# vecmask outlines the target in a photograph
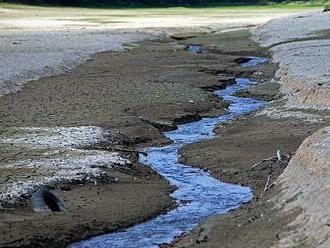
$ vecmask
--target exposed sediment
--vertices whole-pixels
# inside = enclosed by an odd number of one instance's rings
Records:
[[[305,140],[299,148],[297,152],[290,162],[287,168],[279,178],[278,182],[280,183],[281,191],[272,201],[282,208],[284,212],[292,211],[292,209],[301,209],[301,214],[293,221],[289,224],[293,230],[285,234],[274,247],[290,247],[297,246],[320,247],[330,247],[329,232],[329,224],[330,212],[328,208],[329,204],[329,193],[330,177],[329,173],[330,159],[330,128],[327,127],[319,130]]]
[[[79,155],[78,164],[86,166],[87,170],[98,171],[90,180],[81,179],[82,185],[67,185],[62,179],[51,186],[66,204],[67,212],[43,215],[35,215],[27,198],[33,190],[20,193],[16,198],[22,198],[18,208],[2,210],[4,220],[2,246],[58,246],[94,235],[116,230],[147,219],[172,205],[168,195],[172,188],[149,169],[136,164],[136,153],[128,151],[134,146],[158,145],[168,142],[161,134],[160,130],[172,129],[178,123],[223,113],[226,104],[204,91],[228,85],[233,76],[248,76],[254,79],[265,81],[263,87],[257,84],[254,89],[241,94],[258,96],[270,100],[276,98],[277,85],[270,82],[274,71],[274,66],[270,64],[249,68],[239,68],[237,64],[243,56],[267,55],[266,49],[261,48],[249,38],[249,33],[245,31],[236,32],[192,37],[179,41],[145,42],[139,46],[123,52],[104,53],[93,56],[91,60],[69,73],[32,82],[17,94],[10,94],[0,98],[1,128],[0,160],[3,178],[2,189],[8,187],[8,178],[28,181],[35,176],[36,168],[47,174],[37,174],[43,186],[46,175],[60,172],[52,167],[58,156],[65,168],[65,160]],[[305,35],[296,42],[285,38],[273,44],[274,61],[279,63],[280,69],[276,75],[282,84],[280,91],[287,101],[274,102],[261,112],[218,128],[219,138],[213,141],[194,144],[182,150],[182,161],[210,170],[218,179],[249,185],[255,190],[256,198],[253,202],[230,214],[206,221],[177,244],[190,246],[211,247],[244,247],[298,245],[327,247],[327,180],[329,153],[329,128],[321,130],[305,141],[286,168],[288,161],[304,139],[317,129],[328,124],[328,75],[326,59],[317,66],[307,66],[315,60],[309,58],[317,52],[318,58],[323,58],[328,45],[328,31],[318,25],[315,31],[320,39],[314,43],[314,37],[302,32],[295,33]],[[75,137],[78,127],[109,133],[119,131],[125,135],[120,137],[120,149],[128,150],[119,154],[115,151],[115,141],[106,136],[92,135],[93,144],[78,141],[70,142],[72,130]],[[202,44],[205,48],[200,54],[189,54],[184,49],[190,44]],[[290,25],[301,25],[301,21],[318,19],[312,15],[295,18]],[[259,37],[274,36],[275,31],[268,32],[266,27],[263,32],[258,33]],[[277,149],[282,153],[283,160],[280,164],[275,158]],[[53,137],[54,132],[58,137],[43,143],[45,133]],[[104,180],[103,173],[109,178],[116,178],[115,182]],[[66,135],[57,135],[60,125],[68,128],[60,128]],[[251,169],[255,164],[270,157],[255,169]],[[16,132],[26,135],[24,139],[15,136]],[[22,168],[13,173],[11,165]],[[112,159],[124,161],[117,166]],[[11,146],[24,152],[15,153]],[[96,157],[101,159],[99,164],[94,163]],[[270,173],[272,177],[267,189],[268,180]],[[279,180],[274,179],[284,171]],[[91,163],[87,156],[94,156]],[[84,178],[89,176],[84,170]],[[305,58],[311,59],[305,64]],[[305,49],[307,44],[312,49]],[[323,73],[322,77],[314,76]],[[69,144],[63,147],[62,142]]]
[[[264,47],[271,47],[274,62],[279,64],[279,69],[276,74],[278,81],[281,85],[281,93],[287,98],[289,107],[314,108],[329,108],[330,77],[330,64],[327,54],[330,54],[330,15],[327,13],[310,13],[302,15],[273,20],[256,30],[254,35],[256,40]],[[285,25],[285,29],[281,28]]]
[[[196,35],[229,28],[242,27],[259,24],[277,16],[288,15],[296,10],[235,10],[231,11],[218,9],[195,9],[183,8],[179,11],[175,9],[168,9],[164,11],[160,9],[106,9],[86,8],[82,9],[76,8],[50,8],[37,6],[13,5],[1,4],[0,9],[0,30],[1,34],[0,41],[0,96],[6,94],[20,90],[27,83],[41,77],[61,74],[72,69],[80,63],[86,60],[93,54],[104,51],[123,49],[127,44],[147,39],[156,39],[166,34],[171,34],[178,39]],[[182,35],[182,31],[191,33]],[[236,18],[231,18],[234,12]]]
[[[258,39],[263,46],[270,46],[274,56],[274,61],[279,63],[280,70],[276,74],[281,84],[281,92],[287,100],[286,107],[293,109],[305,109],[312,114],[318,114],[327,120],[324,125],[329,124],[330,93],[329,60],[327,55],[330,51],[330,15],[326,13],[313,13],[305,15],[271,21],[256,31]],[[328,202],[329,192],[327,184],[329,177],[330,155],[329,126],[318,131],[304,141],[291,161],[288,167],[280,177],[278,181],[282,192],[272,200],[286,211],[298,208],[302,210],[298,217],[290,225],[294,230],[283,236],[275,246],[280,247],[302,246],[315,247],[328,247],[330,243],[328,221],[329,215]],[[286,29],[278,30],[279,25],[286,25]]]
[[[46,78],[31,82],[20,91],[14,94],[8,94],[0,98],[1,155],[2,191],[4,199],[16,194],[12,202],[4,201],[2,213],[6,224],[3,225],[2,246],[60,246],[95,235],[114,231],[147,219],[171,207],[173,203],[168,195],[173,189],[166,181],[150,169],[137,164],[136,147],[168,143],[160,130],[174,129],[177,123],[182,123],[226,112],[227,104],[202,88],[210,86],[224,87],[231,79],[226,77],[226,70],[236,70],[238,56],[234,54],[219,54],[207,51],[201,56],[189,53],[185,49],[187,45],[169,39],[158,42],[144,42],[123,52],[110,52],[98,54],[72,71],[59,76]],[[64,202],[66,211],[57,213],[35,214],[28,197],[41,186],[49,187]],[[209,71],[211,60],[225,69],[221,77]],[[21,182],[20,187],[16,187],[15,182]],[[227,35],[224,40],[232,38]]]
[[[280,84],[279,96],[264,109],[248,117],[220,126],[216,131],[220,136],[215,140],[189,146],[182,150],[182,161],[210,170],[218,178],[228,181],[241,182],[254,188],[255,198],[253,202],[230,214],[209,219],[201,224],[191,233],[181,238],[175,246],[190,247],[329,247],[329,216],[328,201],[329,161],[330,147],[328,126],[329,122],[329,61],[328,56],[329,38],[329,15],[325,13],[311,13],[272,21],[254,31],[254,37],[265,48],[269,47],[273,55],[273,61],[279,65],[275,78]],[[276,153],[277,149],[285,157],[291,159],[287,166],[276,166]],[[266,92],[256,87],[252,90],[239,93],[243,95],[258,95]]]
[[[23,199],[31,195],[38,187],[48,185],[55,185],[59,183],[72,183],[95,182],[101,179],[115,182],[116,178],[112,178],[102,171],[102,168],[114,168],[119,167],[124,169],[131,166],[133,162],[116,152],[102,151],[95,149],[85,149],[89,147],[94,147],[98,144],[105,143],[112,145],[120,140],[120,135],[110,131],[95,127],[85,127],[63,128],[14,128],[3,130],[0,140],[1,150],[3,153],[1,161],[2,181],[0,191],[0,201],[1,207],[15,206]],[[16,173],[19,171],[23,173]]]

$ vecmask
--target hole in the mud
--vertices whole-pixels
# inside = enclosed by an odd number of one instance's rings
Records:
[[[234,62],[241,65],[242,64],[244,64],[249,62],[254,58],[246,57],[240,57],[236,59],[235,58]]]
[[[51,211],[56,212],[57,212],[61,211],[61,207],[59,205],[59,199],[53,194],[49,192],[46,192],[44,196],[44,201],[45,203]]]
[[[37,212],[57,212],[64,211],[64,205],[62,201],[53,193],[47,190],[41,189],[34,193],[31,198],[32,203],[34,211]]]
[[[186,50],[191,53],[198,54],[202,53],[202,46],[200,45],[190,45],[186,47]]]

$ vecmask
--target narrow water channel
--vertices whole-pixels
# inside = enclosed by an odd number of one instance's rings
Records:
[[[232,95],[239,90],[246,88],[254,82],[246,78],[237,78],[235,85],[230,86],[223,90],[218,90],[213,93],[229,102],[230,104],[228,113],[215,118],[203,118],[202,120],[191,123],[179,125],[177,130],[166,132],[164,134],[173,141],[172,144],[162,147],[151,147],[144,149],[148,156],[141,155],[140,162],[152,168],[167,179],[171,184],[176,186],[177,190],[171,195],[177,203],[178,207],[168,212],[146,222],[115,233],[100,236],[71,245],[70,248],[95,247],[103,248],[107,247],[130,248],[146,248],[157,247],[162,244],[171,242],[175,237],[193,229],[197,224],[208,217],[228,212],[230,210],[238,207],[245,202],[250,201],[253,196],[250,188],[221,182],[211,177],[209,173],[197,168],[178,163],[178,151],[182,146],[204,140],[212,139],[214,136],[213,130],[217,124],[230,120],[237,116],[242,115],[255,110],[263,106],[264,102],[255,100],[250,98],[239,98]],[[268,61],[264,58],[251,57],[248,62],[241,64],[241,66],[253,66]]]

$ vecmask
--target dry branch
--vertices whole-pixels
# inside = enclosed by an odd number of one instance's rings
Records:
[[[272,176],[271,174],[270,174],[267,179],[267,180],[266,184],[264,188],[264,192],[268,190],[269,186]]]

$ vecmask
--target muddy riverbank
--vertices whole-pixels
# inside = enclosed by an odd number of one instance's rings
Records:
[[[281,68],[276,75],[281,85],[268,87],[261,84],[238,93],[239,96],[252,96],[267,100],[274,100],[263,110],[219,126],[215,130],[218,136],[212,140],[188,145],[181,150],[181,161],[210,171],[214,177],[224,181],[248,185],[254,190],[255,196],[252,202],[231,213],[206,220],[190,233],[178,238],[172,247],[325,247],[328,242],[328,229],[324,219],[330,214],[326,206],[327,196],[325,182],[328,178],[328,163],[325,158],[329,158],[327,127],[329,122],[329,112],[325,106],[329,102],[326,96],[328,83],[326,71],[327,59],[321,47],[320,40],[324,43],[329,42],[329,37],[325,36],[326,32],[321,30],[328,25],[320,20],[330,17],[323,14],[312,14],[299,17],[295,17],[274,21],[256,31],[262,38],[262,44],[266,47],[265,41],[275,42],[279,36],[282,40],[282,44],[273,44],[272,51]],[[275,25],[285,25],[290,22],[290,30],[292,38],[289,42],[286,35],[278,35],[277,30],[273,29]],[[308,46],[319,51],[318,62],[323,66],[314,66],[314,62],[306,63],[310,59]],[[313,18],[319,20],[318,35],[312,26],[308,29],[304,23]],[[302,87],[306,87],[310,92],[302,97],[296,95],[304,94]],[[299,29],[303,26],[306,33],[301,34]],[[303,41],[303,37],[310,35],[307,41]],[[277,160],[279,150],[281,161]],[[318,83],[321,77],[323,83]],[[302,69],[310,66],[309,70]],[[288,56],[288,51],[293,52]],[[298,53],[299,49],[304,52]]]
[[[16,191],[18,197],[11,209],[6,208],[1,211],[5,221],[2,227],[2,246],[10,247],[25,246],[60,246],[95,235],[116,230],[151,217],[171,207],[173,203],[168,195],[173,189],[161,178],[148,169],[137,164],[136,153],[131,151],[137,147],[169,143],[160,131],[173,129],[177,124],[199,119],[205,116],[213,116],[225,113],[227,105],[212,94],[210,90],[216,88],[222,88],[233,82],[233,75],[248,75],[256,79],[270,79],[275,67],[271,65],[261,65],[256,68],[241,69],[240,65],[242,56],[267,56],[266,52],[249,39],[249,31],[236,31],[236,32],[202,36],[182,41],[167,39],[156,42],[144,42],[123,52],[110,52],[98,54],[72,71],[59,76],[50,77],[30,83],[20,92],[0,97],[1,129],[1,163],[4,177],[1,186],[2,195],[17,181],[25,185],[29,183],[29,190],[22,195]],[[32,179],[42,184],[45,176],[52,177],[54,162],[61,161],[61,170],[68,170],[63,161],[72,156],[87,165],[88,170],[94,171],[93,161],[88,160],[90,155],[102,157],[98,165],[101,175],[73,184],[69,181],[64,184],[57,181],[47,184],[65,203],[67,211],[58,213],[38,214],[33,212],[28,196],[35,186],[30,184]],[[103,160],[106,153],[119,151],[122,157],[131,161],[124,166],[116,163],[111,167],[104,169],[107,160]],[[109,130],[121,133],[116,140],[110,140],[107,135],[100,140],[93,135],[100,127],[103,133]],[[93,126],[98,128],[90,128],[93,142],[87,144],[76,141],[85,139],[81,135],[86,135],[83,126]],[[53,146],[45,146],[45,135],[55,132],[63,142],[53,141]],[[203,52],[195,54],[187,52],[186,47],[190,44],[203,44]],[[77,127],[73,134],[68,131],[72,127]],[[25,138],[18,139],[17,133]],[[60,131],[54,127],[64,127]]]
[[[274,208],[274,204],[269,200],[281,193],[275,179],[281,175],[295,152],[306,137],[325,125],[325,123],[316,124],[303,121],[299,122],[290,118],[274,119],[268,117],[252,115],[239,118],[231,123],[220,126],[215,130],[218,136],[214,140],[197,143],[184,147],[181,151],[181,159],[183,163],[191,164],[210,171],[212,175],[222,181],[247,185],[253,189],[254,195],[253,201],[228,214],[209,219],[200,224],[192,233],[180,238],[173,247],[271,247],[281,238],[284,232],[288,232],[293,229],[288,225],[301,213],[299,208],[289,212],[283,212]],[[281,151],[282,161],[277,160],[277,150]]]

